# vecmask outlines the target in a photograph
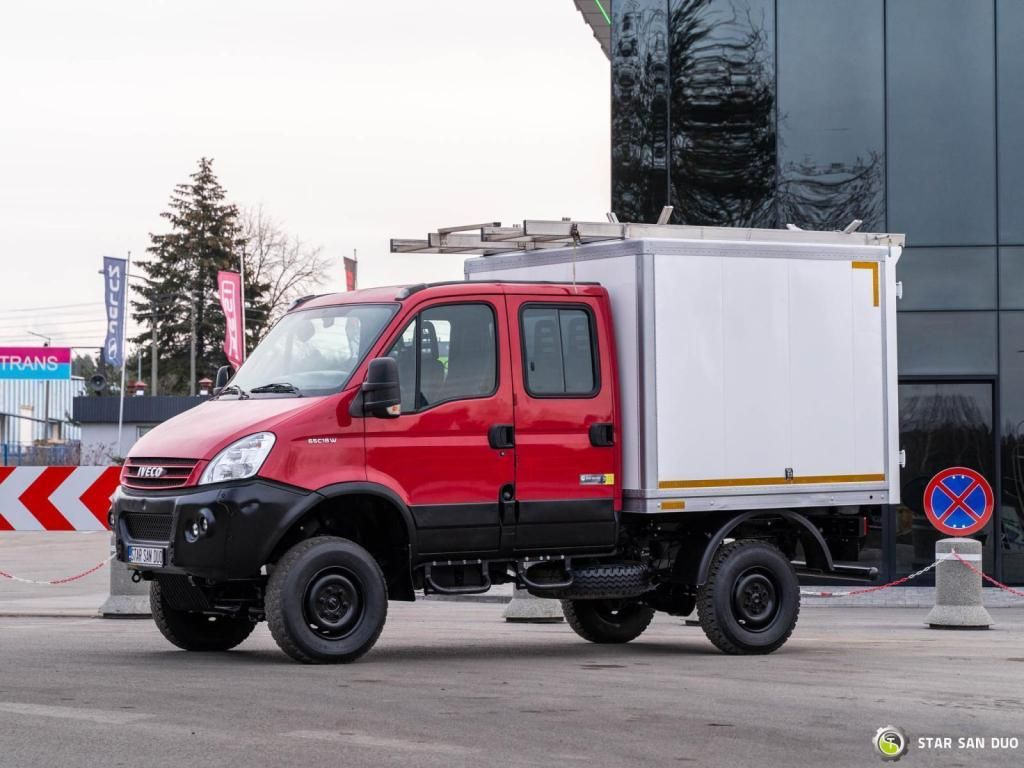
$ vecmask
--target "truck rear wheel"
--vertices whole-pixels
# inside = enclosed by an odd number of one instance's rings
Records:
[[[779,549],[768,542],[757,540],[742,540],[725,544],[715,556],[707,581],[698,592],[697,607],[700,623],[705,633],[714,645],[727,654],[768,654],[785,644],[796,624],[800,606],[799,584],[791,563]]]
[[[292,658],[303,663],[345,663],[354,661],[368,651],[377,641],[386,620],[388,596],[386,582],[378,564],[364,548],[347,539],[323,536],[305,540],[292,547],[278,562],[271,572],[267,587],[265,610],[270,630],[279,647]]]
[[[653,618],[654,610],[632,599],[600,599],[596,600],[561,600],[563,613],[568,624],[582,638],[595,643],[625,643],[634,639],[644,632]]]
[[[179,648],[190,651],[226,651],[240,644],[252,633],[256,623],[244,615],[237,616],[213,615],[171,607],[162,593],[161,581],[154,579],[150,586],[150,605],[155,624],[166,639]]]

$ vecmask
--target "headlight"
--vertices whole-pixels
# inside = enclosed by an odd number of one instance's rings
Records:
[[[218,453],[205,469],[199,481],[199,485],[249,478],[257,473],[269,454],[275,442],[275,436],[268,432],[261,432],[241,439],[233,443]]]

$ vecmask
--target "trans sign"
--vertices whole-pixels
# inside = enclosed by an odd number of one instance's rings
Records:
[[[71,349],[58,347],[0,347],[0,380],[68,380],[71,375]]]

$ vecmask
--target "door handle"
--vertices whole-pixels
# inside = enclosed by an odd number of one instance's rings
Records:
[[[514,426],[509,424],[497,424],[491,426],[488,431],[488,439],[490,447],[494,449],[509,449],[514,447]]]
[[[612,423],[593,423],[589,429],[589,437],[591,445],[597,447],[608,447],[614,445],[614,428]]]

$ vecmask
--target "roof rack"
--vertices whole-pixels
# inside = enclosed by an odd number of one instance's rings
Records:
[[[429,234],[426,239],[391,239],[390,246],[391,253],[432,253],[493,255],[510,252],[557,248],[628,239],[657,239],[818,243],[838,245],[904,246],[905,235],[899,234],[857,232],[854,226],[856,220],[843,231],[808,231],[788,225],[786,229],[732,228],[666,224],[668,217],[664,209],[657,224],[622,223],[611,213],[606,222],[584,222],[565,218],[556,221],[527,220],[521,225],[504,227],[498,222],[441,228]]]

